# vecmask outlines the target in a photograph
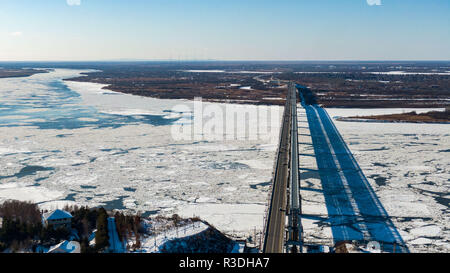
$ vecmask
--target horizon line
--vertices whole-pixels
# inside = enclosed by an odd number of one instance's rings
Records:
[[[91,63],[95,62],[114,63],[137,62],[204,62],[283,62],[287,63],[291,62],[450,62],[450,59],[407,59],[382,59],[378,60],[372,59],[344,59],[332,60],[328,59],[306,60],[279,60],[275,59],[271,60],[250,60],[240,59],[232,60],[210,59],[182,59],[178,60],[170,59],[121,59],[114,60],[113,58],[108,60],[0,60],[0,63]]]

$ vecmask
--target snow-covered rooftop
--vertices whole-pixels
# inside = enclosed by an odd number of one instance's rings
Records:
[[[69,241],[66,240],[55,246],[51,247],[47,253],[80,253],[80,247],[78,243]]]
[[[61,210],[58,209],[58,210],[44,214],[44,219],[48,221],[49,220],[58,220],[62,219],[73,218],[73,216],[68,212]]]

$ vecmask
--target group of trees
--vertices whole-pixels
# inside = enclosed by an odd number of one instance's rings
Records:
[[[136,243],[131,247],[135,248],[139,248],[141,244],[140,239],[140,233],[142,233],[141,219],[140,215],[126,215],[121,212],[116,212],[115,214],[116,226],[119,238],[121,241],[125,241],[129,238],[131,238],[134,234]]]
[[[392,121],[399,122],[397,121],[408,122],[426,122],[431,123],[450,122],[450,112],[447,108],[446,111],[434,111],[423,113],[417,113],[416,111],[404,113],[394,114],[383,115],[365,116],[359,117],[361,116],[354,117],[350,118],[363,119],[379,120],[388,121]]]
[[[93,208],[73,206],[67,206],[63,209],[72,214],[72,229],[62,228],[55,229],[51,226],[44,226],[42,220],[42,213],[37,205],[29,202],[13,201],[7,201],[0,205],[0,216],[4,220],[0,231],[0,252],[9,249],[13,251],[23,250],[34,251],[38,245],[48,247],[56,244],[64,240],[68,240],[74,232],[78,234],[82,253],[94,253],[105,252],[109,248],[108,213],[104,208]],[[143,232],[142,228],[140,215],[131,215],[120,212],[115,212],[115,222],[119,238],[122,242],[134,237],[136,242],[132,247],[135,248],[140,248],[140,237]],[[95,246],[90,246],[89,240],[95,228]]]
[[[447,107],[445,111],[434,111],[427,113],[429,116],[437,120],[450,121],[450,107]]]
[[[97,223],[97,229],[95,237],[96,247],[97,251],[105,251],[109,246],[108,224],[108,216],[106,210],[102,208],[100,208],[98,212]]]
[[[0,230],[0,251],[12,246],[13,249],[23,248],[27,248],[31,247],[32,241],[41,233],[42,227],[38,225],[33,225],[33,224],[7,218],[4,218],[2,227]]]
[[[98,209],[90,209],[87,207],[69,206],[65,206],[64,210],[69,212],[73,215],[72,223],[72,227],[76,230],[79,235],[81,239],[85,239],[87,240],[90,236],[92,232],[96,227],[97,220],[98,216]]]
[[[73,78],[72,81],[93,82],[107,84],[109,89],[115,91],[130,94],[165,99],[193,99],[196,97],[201,97],[206,101],[232,101],[235,103],[246,103],[267,105],[268,104],[284,105],[283,98],[285,97],[283,89],[272,88],[279,85],[266,85],[254,78],[256,74],[250,73],[194,73],[182,71],[185,69],[188,70],[218,69],[235,70],[272,69],[275,67],[271,66],[265,68],[257,65],[248,66],[244,65],[236,66],[228,64],[224,66],[187,65],[179,65],[161,64],[154,66],[150,64],[141,66],[133,64],[133,65],[102,66],[101,72],[96,72],[88,73],[82,77]],[[241,86],[251,86],[253,90],[240,89]],[[231,87],[230,84],[240,84],[240,86]],[[274,98],[268,100],[265,98]]]
[[[2,227],[0,230],[0,251],[1,251],[7,248],[14,250],[21,248],[27,248],[31,247],[32,243],[43,231],[43,227],[41,221],[40,212],[37,206],[29,202],[7,201],[0,205],[0,216],[3,220]]]
[[[55,229],[53,226],[45,226],[42,222],[42,214],[37,205],[29,202],[14,201],[7,201],[0,205],[0,216],[3,220],[0,230],[0,252],[9,249],[13,251],[23,250],[34,251],[37,245],[49,247],[69,238],[73,231],[63,227]],[[76,230],[79,235],[83,252],[89,252],[96,253],[105,251],[109,247],[108,224],[108,215],[105,209],[101,208],[95,208],[91,209],[87,207],[67,206],[63,209],[69,212],[73,215],[72,224],[72,229]],[[96,242],[95,247],[89,247],[89,238],[95,228],[97,230],[95,238]]]
[[[446,100],[448,97],[448,87],[450,83],[450,76],[425,74],[408,74],[404,75],[390,74],[373,74],[363,70],[358,71],[346,70],[339,72],[339,68],[334,70],[325,70],[318,73],[284,73],[276,76],[280,79],[294,81],[307,86],[316,97],[318,103],[330,107],[365,107],[373,108],[404,107],[424,108],[445,107],[449,105]],[[382,70],[370,70],[373,72]],[[423,72],[430,72],[430,70],[426,70]],[[386,68],[388,71],[393,69]]]
[[[77,232],[80,236],[81,246],[81,253],[96,253],[105,251],[109,247],[108,224],[108,214],[104,208],[93,208],[73,206],[67,206],[63,209],[71,213],[73,217],[72,222],[72,226]],[[95,236],[95,246],[91,247],[89,244],[89,238],[94,230],[97,229]]]
[[[50,245],[58,242],[62,239],[67,238],[70,234],[70,230],[63,228],[55,229],[52,227],[47,227],[42,224],[41,213],[37,205],[29,202],[24,202],[12,200],[11,201],[7,201],[0,205],[0,215],[3,219],[2,227],[0,230],[0,251],[9,248],[13,251],[16,251],[20,249],[33,249],[37,244]]]
[[[36,224],[41,222],[41,214],[39,209],[37,205],[29,202],[24,202],[13,200],[9,200],[4,202],[4,203],[0,205],[0,216],[6,219],[20,221],[20,222]]]

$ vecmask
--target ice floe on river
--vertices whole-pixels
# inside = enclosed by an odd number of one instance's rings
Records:
[[[238,136],[235,140],[192,140],[174,141],[171,136],[172,124],[177,123],[189,128],[193,112],[179,113],[171,111],[177,104],[192,107],[193,102],[182,100],[162,100],[117,93],[102,89],[104,85],[92,83],[65,82],[61,79],[77,76],[82,71],[58,69],[50,73],[37,75],[27,78],[0,79],[0,202],[9,199],[29,200],[38,203],[44,209],[51,209],[74,203],[91,206],[104,206],[108,209],[140,211],[145,215],[178,213],[190,217],[194,214],[216,225],[222,231],[247,236],[256,228],[262,228],[266,199],[268,194],[279,131],[279,120],[270,121],[272,128],[263,140],[247,140]],[[282,108],[262,106],[235,106],[243,111],[250,108],[273,109],[281,120]],[[224,104],[203,103],[207,106],[225,107]],[[237,130],[242,130],[246,126],[238,123]],[[250,123],[258,123],[249,116]]]
[[[374,115],[415,111],[419,113],[437,109],[327,109],[342,136],[349,147],[381,202],[409,248],[413,252],[448,252],[450,248],[450,209],[449,205],[450,175],[450,124],[381,123],[355,122],[336,121],[338,117]],[[320,225],[322,217],[326,217],[327,211],[321,189],[320,178],[315,170],[317,168],[312,148],[305,114],[299,110],[300,134],[300,163],[303,168],[301,176],[303,186],[309,190],[302,190],[303,198],[303,212],[314,216],[303,220],[305,234],[310,242],[329,244],[332,236],[330,228],[325,225]]]

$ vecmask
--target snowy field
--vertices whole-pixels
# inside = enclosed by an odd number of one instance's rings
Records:
[[[419,113],[437,109],[327,109],[344,139],[351,150],[378,197],[409,248],[411,252],[446,252],[450,250],[449,184],[450,178],[450,129],[448,124],[379,123],[335,121],[339,117],[344,117],[409,112],[414,110]],[[308,131],[305,112],[299,110],[300,142],[300,160],[302,176],[302,186],[309,189],[302,191],[303,205],[303,212],[315,216],[308,219],[302,219],[308,243],[315,243],[332,244],[332,236],[331,229],[325,225],[318,225],[320,219],[327,216],[327,208],[321,190],[320,176],[318,175],[314,152],[311,145],[312,141]]]
[[[254,228],[261,229],[273,166],[282,111],[281,107],[253,106],[235,106],[242,110],[256,107],[277,112],[279,120],[271,120],[269,134],[264,135],[264,140],[248,140],[239,136],[234,140],[191,140],[175,141],[172,137],[172,125],[177,123],[189,128],[193,112],[176,113],[170,110],[179,104],[192,108],[193,102],[180,100],[162,100],[122,94],[101,89],[103,85],[89,83],[63,82],[62,79],[77,76],[82,71],[68,70],[57,70],[47,74],[39,74],[28,78],[0,79],[0,202],[8,199],[29,200],[37,203],[44,209],[53,209],[69,204],[103,206],[108,209],[139,211],[147,215],[178,213],[183,216],[200,216],[222,231],[245,237],[253,233]],[[221,104],[203,103],[207,106],[225,107]],[[244,125],[238,124],[236,131],[244,130]],[[259,122],[248,117],[251,125]]]
[[[195,235],[205,231],[210,227],[201,222],[193,222],[177,228],[168,229],[167,231],[159,233],[159,234],[151,236],[145,236],[141,241],[141,247],[138,252],[145,253],[160,253],[160,247],[166,243],[174,239],[183,238]],[[135,242],[132,240],[130,240],[129,244],[133,244]]]

